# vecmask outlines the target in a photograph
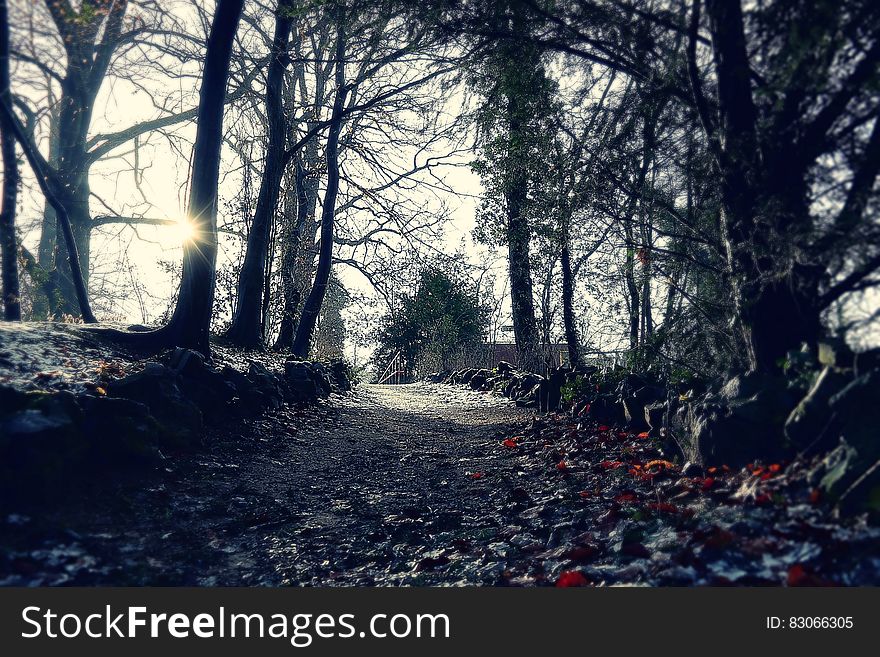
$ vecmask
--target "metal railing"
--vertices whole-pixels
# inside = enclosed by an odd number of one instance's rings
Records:
[[[377,384],[399,384],[404,383],[405,374],[406,374],[403,361],[399,351],[392,358],[382,375],[377,379]]]

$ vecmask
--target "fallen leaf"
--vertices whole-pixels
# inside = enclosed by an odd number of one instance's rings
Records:
[[[556,587],[579,587],[588,586],[589,582],[585,576],[579,571],[566,571],[561,573],[556,583]]]
[[[659,502],[657,503],[650,503],[646,505],[648,509],[658,512],[669,513],[675,514],[679,511],[678,507],[673,504],[666,502]]]

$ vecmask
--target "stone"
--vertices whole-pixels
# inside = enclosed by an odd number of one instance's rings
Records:
[[[832,427],[832,412],[829,404],[831,397],[844,388],[851,378],[839,372],[830,365],[826,365],[818,374],[811,388],[790,414],[785,423],[784,430],[787,439],[797,450],[813,449],[814,453],[833,448],[839,439]]]
[[[17,408],[9,407],[0,408],[0,491],[4,502],[33,495],[41,497],[49,491],[63,487],[85,457],[89,447],[80,429],[83,415],[75,396],[68,391],[19,393],[14,395],[7,391],[3,395],[5,401],[14,401]]]
[[[469,377],[468,384],[472,390],[480,390],[492,375],[491,371],[487,369],[479,369]]]
[[[170,367],[182,380],[180,387],[181,391],[201,409],[206,412],[208,418],[222,420],[223,413],[216,412],[235,398],[237,390],[235,386],[219,371],[207,364],[201,353],[187,349],[177,348],[172,352],[169,362]]]
[[[602,393],[596,395],[590,403],[590,410],[589,415],[599,423],[611,426],[622,426],[626,421],[623,406],[620,402],[618,395],[611,393]]]
[[[346,392],[352,390],[354,381],[354,377],[351,366],[342,359],[336,359],[330,362],[329,370],[334,384],[337,391]]]
[[[880,369],[875,369],[857,378],[830,399],[829,404],[839,423],[836,432],[840,439],[838,446],[827,454],[813,473],[814,478],[821,478],[820,487],[830,499],[836,500],[840,509],[846,512],[856,512],[865,510],[880,511],[880,441],[877,434],[877,428],[880,423]]]
[[[667,401],[657,401],[644,406],[644,419],[649,431],[659,433],[661,429],[665,428],[669,422],[669,416],[668,411],[669,405]]]
[[[789,454],[783,439],[784,424],[799,399],[798,391],[789,387],[786,378],[777,376],[752,374],[735,376],[723,386],[719,393],[708,393],[704,397],[682,405],[677,411],[673,436],[685,459],[704,466],[725,464],[734,467],[739,467],[755,459],[779,460]]]
[[[160,462],[161,458],[158,447],[163,443],[162,429],[150,413],[148,406],[138,402],[122,398],[98,397],[84,397],[81,401],[84,413],[82,429],[89,444],[88,467],[92,469],[104,466],[115,469],[121,466],[137,466],[154,465]]]
[[[201,433],[203,425],[203,416],[199,406],[186,396],[181,390],[182,380],[173,370],[158,363],[152,363],[142,371],[112,382],[107,385],[108,396],[121,397],[139,402],[146,406],[161,428],[160,434],[167,447],[182,449],[192,448],[201,443]]]
[[[658,386],[646,385],[623,393],[623,404],[624,416],[629,429],[639,432],[650,430],[651,427],[646,420],[646,406],[665,399],[666,391]]]

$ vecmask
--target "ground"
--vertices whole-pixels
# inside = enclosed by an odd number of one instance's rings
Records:
[[[453,529],[486,527],[486,486],[475,486],[469,474],[490,469],[503,454],[493,449],[510,425],[530,419],[530,414],[500,398],[452,388],[418,384],[405,386],[360,386],[354,394],[334,397],[317,409],[287,409],[249,424],[243,436],[239,429],[215,438],[209,453],[179,461],[141,493],[126,486],[115,495],[91,494],[91,509],[61,508],[52,517],[7,519],[8,535],[19,535],[21,547],[34,545],[35,534],[46,534],[37,550],[17,551],[5,565],[6,584],[196,584],[201,585],[380,584],[476,581],[477,573],[438,576],[430,572],[432,537]]]
[[[877,583],[880,564],[880,532],[858,520],[831,523],[828,510],[808,500],[782,496],[785,465],[772,464],[741,473],[689,473],[663,458],[652,439],[562,415],[537,418],[500,397],[452,386],[423,383],[397,386],[359,385],[353,393],[333,396],[316,407],[290,408],[212,433],[206,452],[167,459],[165,471],[126,484],[102,482],[52,511],[11,513],[2,526],[0,583],[18,585],[390,585],[831,584]]]

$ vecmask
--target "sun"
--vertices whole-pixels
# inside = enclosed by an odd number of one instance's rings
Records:
[[[176,245],[181,245],[186,244],[195,240],[197,231],[195,225],[185,216],[181,216],[174,221],[169,227],[170,231],[170,240]]]

